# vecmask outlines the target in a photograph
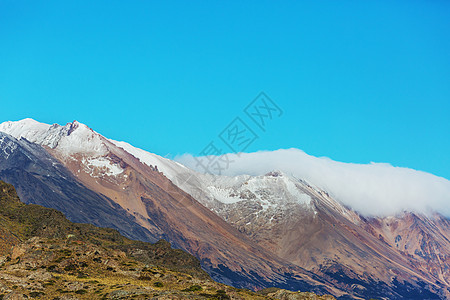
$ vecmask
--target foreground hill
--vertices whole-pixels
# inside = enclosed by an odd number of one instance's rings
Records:
[[[260,295],[246,290],[240,290],[212,281],[201,268],[198,260],[184,251],[172,249],[168,243],[162,240],[155,244],[133,241],[122,236],[115,230],[70,222],[58,211],[37,205],[27,205],[20,202],[13,186],[0,181],[0,299],[22,299],[26,297],[48,299],[147,299],[151,298],[158,299],[282,299],[287,295],[295,295],[302,298],[316,295],[304,293],[293,293],[281,290],[274,290]],[[328,296],[322,299],[335,299]]]

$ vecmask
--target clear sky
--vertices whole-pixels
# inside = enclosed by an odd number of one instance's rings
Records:
[[[344,162],[384,162],[425,171],[450,179],[450,1],[100,1],[24,1],[2,0],[0,4],[0,122],[30,117],[42,122],[63,124],[76,120],[86,124],[107,137],[128,142],[157,154],[173,156],[184,153],[198,153],[236,117],[240,117],[260,136],[245,151],[270,150],[294,147],[316,156],[325,156]],[[271,121],[264,132],[248,119],[243,110],[263,90],[283,111],[283,115]]]

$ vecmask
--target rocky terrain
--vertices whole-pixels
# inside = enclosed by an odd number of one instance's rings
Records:
[[[180,250],[173,250],[168,243],[162,240],[154,244],[139,242],[127,239],[114,230],[70,222],[58,211],[35,205],[28,205],[21,203],[13,187],[0,181],[0,299],[25,299],[29,298],[52,299],[219,299],[335,299],[330,296],[319,297],[309,293],[294,293],[277,289],[259,294],[246,290],[240,290],[212,281],[200,267],[200,263],[192,256]]]

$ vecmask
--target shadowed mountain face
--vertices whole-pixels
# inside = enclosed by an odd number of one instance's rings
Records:
[[[179,164],[133,147],[125,143],[108,140],[82,124],[75,122],[65,126],[41,124],[31,120],[0,124],[0,130],[15,136],[0,133],[0,179],[16,184],[19,193],[27,203],[36,203],[62,210],[69,219],[117,229],[128,237],[145,241],[155,241],[162,238],[198,257],[203,267],[214,279],[240,287],[261,288],[273,286],[295,290],[326,292],[345,298],[442,299],[449,296],[449,270],[450,244],[448,219],[438,215],[428,217],[410,213],[388,218],[365,218],[337,202],[325,192],[280,172],[272,172],[263,176],[248,176],[226,177],[199,174]]]
[[[0,132],[0,149],[4,150],[0,158],[0,179],[12,184],[17,187],[18,194],[25,203],[39,204],[62,211],[72,222],[89,223],[99,226],[117,229],[130,238],[146,241],[157,241],[155,236],[152,236],[150,232],[136,223],[133,216],[110,199],[89,189],[79,182],[62,164],[39,145],[23,140],[19,141],[13,137]]]

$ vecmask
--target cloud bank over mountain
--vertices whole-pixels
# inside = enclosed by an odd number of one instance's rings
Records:
[[[386,163],[355,164],[338,162],[324,157],[319,158],[309,155],[298,149],[291,148],[272,151],[262,151],[253,153],[229,154],[230,163],[228,168],[221,173],[225,175],[232,176],[245,174],[252,175],[261,175],[274,170],[279,170],[287,174],[306,181],[328,192],[339,201],[366,216],[384,216],[393,215],[406,211],[429,214],[433,212],[438,212],[450,218],[450,180],[424,172],[402,167],[395,167]],[[176,158],[177,161],[200,172],[205,171],[197,166],[197,162],[192,155],[186,154]]]

